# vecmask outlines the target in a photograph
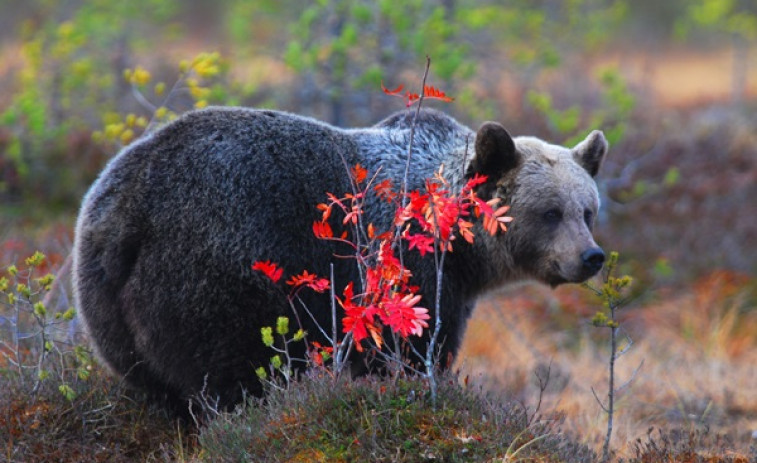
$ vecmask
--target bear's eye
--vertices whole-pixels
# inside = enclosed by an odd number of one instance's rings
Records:
[[[552,224],[559,222],[562,218],[562,213],[559,209],[555,208],[549,210],[545,212],[543,216],[545,220],[549,223],[554,223]]]
[[[584,220],[586,224],[590,227],[591,227],[593,222],[594,214],[592,211],[587,209],[584,213]]]

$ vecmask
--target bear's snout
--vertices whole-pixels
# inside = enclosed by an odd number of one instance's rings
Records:
[[[605,254],[601,248],[597,247],[593,247],[585,251],[581,254],[581,258],[583,265],[584,270],[589,274],[592,275],[596,274],[602,267],[604,263],[605,259]]]

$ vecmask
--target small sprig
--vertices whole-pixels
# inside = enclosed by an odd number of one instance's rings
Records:
[[[596,288],[587,283],[585,286],[601,299],[603,309],[599,311],[591,318],[592,326],[611,329],[610,344],[611,350],[609,362],[609,384],[606,404],[601,400],[593,389],[594,396],[608,416],[607,431],[603,448],[603,463],[610,460],[610,441],[613,429],[613,423],[616,393],[626,386],[615,387],[615,362],[630,349],[634,341],[626,334],[627,343],[624,348],[618,351],[618,335],[621,329],[620,322],[617,318],[617,313],[628,301],[627,293],[633,281],[631,277],[627,275],[615,277],[619,256],[617,252],[611,252],[606,264],[602,279],[602,284],[601,288]],[[640,364],[629,381],[633,379],[641,366]]]

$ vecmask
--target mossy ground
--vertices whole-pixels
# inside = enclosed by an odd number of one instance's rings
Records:
[[[594,457],[592,451],[559,431],[559,422],[541,420],[531,415],[519,404],[461,385],[453,375],[444,375],[440,384],[436,406],[431,403],[425,380],[421,378],[385,378],[367,377],[354,380],[332,379],[328,374],[315,374],[301,379],[286,390],[272,390],[266,399],[232,413],[219,415],[199,435],[205,461],[249,461],[332,462],[503,461],[515,457],[541,461],[591,461]]]

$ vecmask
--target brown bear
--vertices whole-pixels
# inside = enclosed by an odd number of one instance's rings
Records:
[[[181,402],[203,390],[224,405],[236,404],[245,394],[263,394],[254,368],[267,364],[273,352],[262,344],[260,327],[274,325],[278,316],[292,316],[283,281],[275,283],[250,267],[255,261],[270,260],[292,273],[306,270],[329,276],[331,263],[337,289],[359,279],[354,261],[333,257],[339,249],[314,237],[311,226],[321,213],[315,207],[328,192],[343,193],[351,190],[346,166],[361,165],[382,179],[402,180],[414,111],[400,112],[370,128],[342,129],[308,118],[282,112],[236,108],[211,108],[190,112],[126,148],[109,163],[85,197],[77,223],[74,256],[75,301],[99,357],[126,381],[159,397]],[[422,110],[417,118],[408,190],[421,189],[442,163],[454,190],[477,173],[489,177],[477,190],[482,199],[501,198],[515,219],[506,233],[491,237],[476,224],[474,244],[458,240],[454,251],[446,256],[441,307],[441,359],[456,353],[476,299],[484,292],[513,280],[532,278],[553,286],[586,280],[601,269],[605,256],[592,237],[592,226],[600,203],[594,177],[609,147],[602,133],[596,130],[574,148],[560,147],[532,137],[513,137],[498,123],[486,122],[476,133],[440,111]],[[406,252],[406,265],[413,273],[412,283],[421,287],[422,306],[433,308],[436,273],[432,259]],[[303,298],[320,326],[331,327],[330,296],[313,294]],[[395,213],[385,202],[371,201],[365,206],[365,221],[387,229]],[[298,314],[306,331],[323,344],[315,322],[306,314]],[[423,353],[428,336],[414,343]]]

